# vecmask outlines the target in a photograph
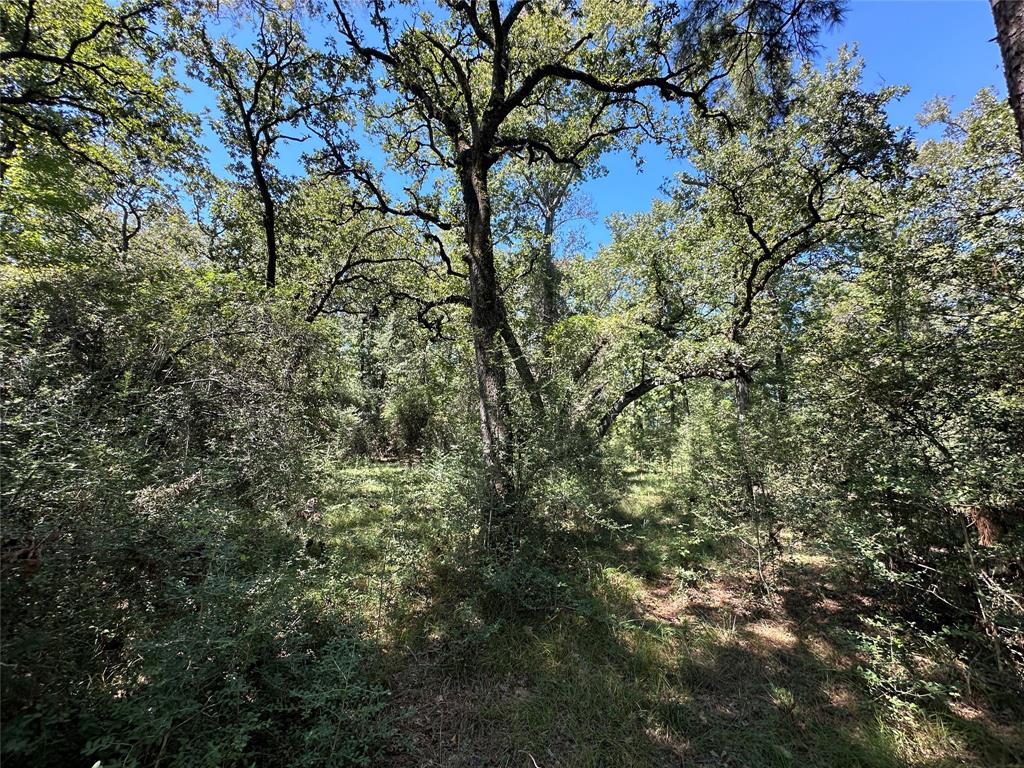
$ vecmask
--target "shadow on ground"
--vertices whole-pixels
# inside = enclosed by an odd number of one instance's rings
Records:
[[[682,580],[664,569],[666,541],[684,528],[670,506],[646,502],[621,511],[614,526],[581,532],[575,550],[584,553],[566,579],[557,609],[533,612],[490,610],[485,616],[472,598],[474,569],[416,569],[407,587],[415,595],[391,614],[386,666],[394,707],[406,712],[401,733],[386,761],[391,766],[524,766],[532,768],[559,766],[1010,766],[1024,763],[1021,728],[969,702],[940,713],[919,713],[903,724],[882,710],[856,672],[861,660],[845,639],[874,608],[871,600],[837,579],[824,558],[792,557],[777,571],[773,596],[757,597],[750,573],[708,571]]]

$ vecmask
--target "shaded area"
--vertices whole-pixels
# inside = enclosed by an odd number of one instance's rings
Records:
[[[416,497],[409,475],[386,470],[393,483],[370,491],[399,518],[379,515],[374,523],[344,516],[347,541],[338,541],[337,558],[376,556],[389,575],[365,586],[368,610],[375,616],[394,707],[406,714],[387,763],[398,766],[548,766],[651,765],[793,766],[1016,765],[1024,758],[1021,729],[1013,712],[993,712],[983,698],[894,714],[880,704],[858,670],[865,661],[851,638],[867,629],[862,620],[876,609],[871,596],[860,594],[825,557],[796,551],[779,565],[770,597],[759,596],[748,564],[715,558],[717,544],[692,540],[683,558],[691,566],[678,575],[680,540],[693,536],[674,507],[643,481],[608,526],[581,527],[572,534],[582,555],[553,599],[559,604],[548,611],[483,610],[472,596],[480,575],[468,561],[462,568],[429,552],[401,562],[399,541],[411,549],[432,522],[408,506]]]

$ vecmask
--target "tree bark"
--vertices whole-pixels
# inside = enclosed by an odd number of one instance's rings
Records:
[[[1024,152],[1024,0],[990,0],[996,29],[996,35],[1002,56],[1010,104],[1014,114],[1022,150]]]
[[[269,196],[263,200],[264,208],[263,222],[267,245],[267,260],[266,283],[267,287],[274,287],[276,284],[277,262],[276,225],[276,217],[273,200]]]
[[[261,163],[256,156],[256,150],[254,145],[252,152],[252,159],[251,164],[262,207],[262,222],[265,234],[267,253],[266,286],[273,288],[276,284],[277,258],[276,227],[276,214],[274,198]]]
[[[536,415],[543,416],[545,411],[544,402],[540,392],[540,387],[527,358],[504,312],[503,313],[502,336],[520,380],[526,390]]]
[[[505,506],[513,500],[515,490],[512,475],[512,445],[508,423],[509,409],[505,362],[501,344],[501,335],[505,317],[498,289],[494,260],[487,164],[469,152],[468,157],[460,163],[459,174],[465,211],[464,234],[466,242],[471,321],[480,407],[480,422],[484,459],[488,469],[490,486],[497,500]]]
[[[734,382],[735,404],[737,413],[740,418],[744,418],[749,408],[750,397],[750,393],[749,389],[752,382],[752,377],[749,371],[740,363],[736,363],[734,370]]]
[[[653,378],[643,378],[640,383],[623,393],[611,406],[599,423],[597,433],[599,437],[604,437],[610,430],[618,416],[631,404],[658,386],[659,382]]]

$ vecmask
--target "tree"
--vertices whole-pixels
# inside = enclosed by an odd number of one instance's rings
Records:
[[[853,258],[847,269],[819,281],[809,299],[802,350],[794,361],[796,382],[806,400],[807,440],[824,459],[817,472],[842,490],[846,520],[856,525],[856,536],[875,540],[880,568],[916,605],[918,614],[943,623],[960,623],[967,615],[998,658],[1020,657],[1020,604],[1011,581],[1019,565],[1020,544],[1012,532],[1021,517],[1024,483],[1019,455],[1024,433],[1021,305],[1024,298],[1023,166],[1011,111],[989,91],[982,91],[964,113],[955,116],[945,102],[936,102],[925,112],[924,121],[945,127],[942,138],[924,143],[907,170],[907,182],[887,197],[875,221],[845,258]]]
[[[193,134],[196,122],[179,104],[165,51],[153,29],[162,13],[158,3],[132,2],[114,6],[90,0],[60,3],[43,0],[13,0],[0,8],[0,235],[6,258],[24,265],[80,260],[90,249],[82,246],[104,236],[108,222],[83,213],[92,205],[116,221],[122,254],[142,227],[142,218],[168,202],[170,186],[187,174],[199,174],[201,167]]]
[[[346,85],[348,62],[336,57],[332,58],[308,47],[295,10],[282,10],[263,3],[253,3],[249,12],[244,5],[237,9],[239,23],[252,23],[256,30],[252,44],[241,49],[222,37],[215,39],[209,28],[214,18],[192,12],[177,20],[182,47],[188,55],[189,74],[215,90],[222,119],[214,124],[234,162],[231,170],[255,187],[266,251],[265,284],[273,288],[278,278],[279,244],[279,202],[287,183],[273,162],[282,144],[306,141],[304,122],[318,118],[328,119],[336,126],[348,121],[345,111],[349,95]]]
[[[1018,134],[1022,149],[1024,149],[1024,4],[1016,0],[990,0],[996,29],[996,35],[1002,56],[1009,100],[1016,122]]]
[[[512,161],[503,168],[496,181],[496,200],[498,241],[507,244],[509,269],[521,269],[524,295],[521,299],[531,321],[528,333],[539,340],[536,353],[545,359],[549,353],[548,335],[566,311],[559,259],[584,245],[570,225],[581,220],[594,220],[589,199],[578,193],[581,182],[602,174],[603,169],[581,158],[580,167],[556,164],[549,161]],[[595,158],[605,148],[595,148]]]
[[[113,172],[118,152],[154,156],[181,142],[181,132],[190,127],[172,95],[174,87],[167,59],[153,30],[161,4],[144,0],[113,6],[99,0],[76,0],[67,3],[48,0],[11,0],[0,7],[0,64],[4,70],[0,83],[0,181],[17,152],[32,157],[59,155]],[[144,135],[146,142],[133,142],[132,137]]]
[[[514,155],[575,166],[594,145],[656,123],[657,105],[645,96],[650,93],[709,112],[714,87],[743,62],[772,56],[838,13],[832,3],[700,3],[692,16],[679,20],[675,4],[513,2],[504,9],[493,1],[484,12],[476,2],[444,2],[439,19],[423,12],[402,25],[383,2],[372,3],[370,19],[379,41],[370,44],[340,2],[335,1],[339,28],[349,47],[369,65],[382,70],[384,87],[395,97],[389,106],[368,109],[373,129],[382,137],[396,165],[412,175],[409,206],[394,203],[364,166],[337,155],[340,167],[362,182],[377,210],[417,220],[433,238],[459,229],[468,290],[480,409],[481,439],[493,494],[503,509],[514,510],[512,413],[505,367],[507,353],[535,407],[544,405],[537,394],[537,382],[509,322],[496,263],[493,224],[492,175],[496,167]],[[438,182],[438,174],[456,190],[454,205],[441,205],[442,194],[422,195],[424,185]],[[571,103],[571,116],[562,108]]]
[[[846,55],[821,74],[807,67],[787,93],[787,114],[781,119],[745,108],[742,98],[734,103],[736,130],[723,130],[720,124],[695,117],[687,123],[687,145],[694,172],[679,175],[670,200],[617,225],[615,241],[607,254],[638,288],[628,295],[626,307],[641,323],[649,352],[631,387],[611,405],[598,430],[606,432],[622,410],[654,388],[704,376],[734,383],[737,411],[746,410],[753,374],[774,356],[778,293],[791,269],[809,269],[828,262],[831,253],[875,218],[878,192],[897,180],[910,140],[897,135],[888,123],[883,106],[901,92],[896,88],[868,94],[859,90],[860,66]],[[844,114],[844,121],[834,121],[834,114]]]

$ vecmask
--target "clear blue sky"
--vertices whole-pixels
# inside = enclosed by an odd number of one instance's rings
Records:
[[[848,3],[845,22],[822,36],[821,61],[833,58],[841,45],[856,42],[865,62],[864,87],[873,88],[888,85],[909,85],[910,93],[888,111],[894,124],[916,128],[916,116],[926,102],[937,96],[952,97],[954,110],[964,109],[979,90],[989,85],[1005,95],[1005,81],[988,0],[854,0]],[[598,221],[583,228],[592,245],[602,245],[609,237],[604,220],[614,212],[636,212],[648,209],[664,180],[680,167],[669,160],[658,147],[646,148],[644,173],[638,174],[630,157],[623,155],[607,158],[608,176],[589,183],[584,189],[598,214]]]

